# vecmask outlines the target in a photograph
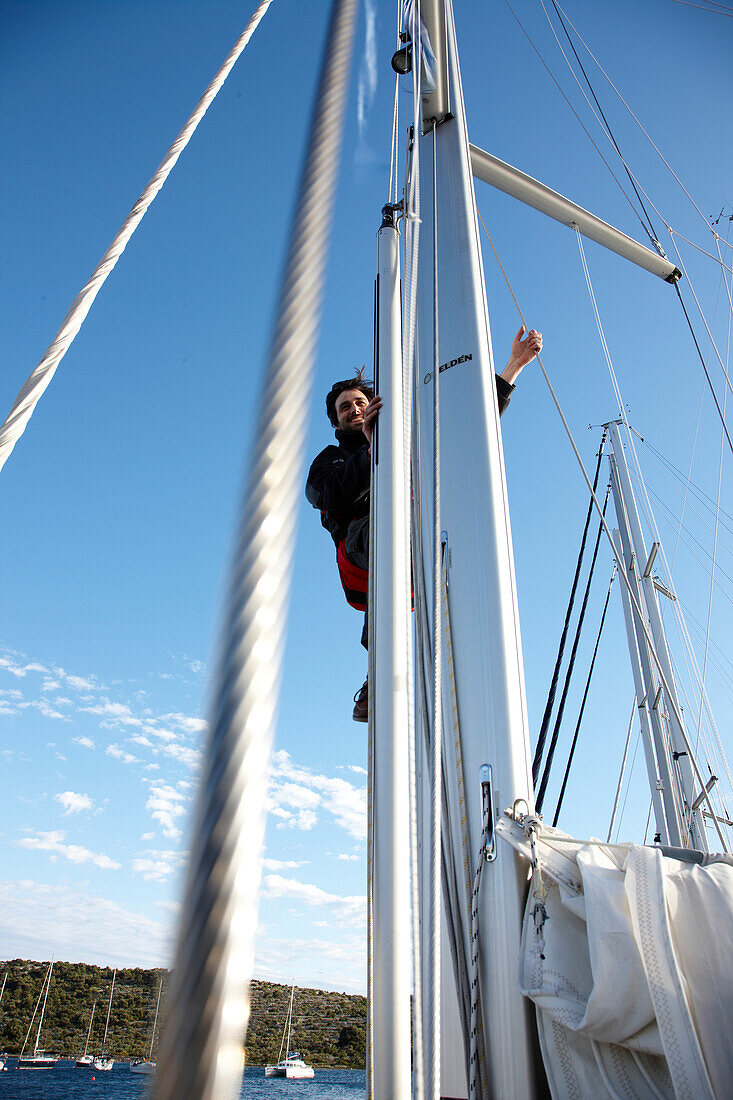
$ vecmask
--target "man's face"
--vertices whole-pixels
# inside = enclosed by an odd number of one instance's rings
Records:
[[[361,431],[363,424],[363,415],[368,403],[368,399],[359,389],[352,389],[341,392],[336,400],[335,409],[339,429]]]

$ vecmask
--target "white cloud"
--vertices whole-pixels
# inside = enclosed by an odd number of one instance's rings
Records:
[[[338,826],[357,839],[362,840],[366,833],[366,787],[356,787],[345,779],[317,774],[304,767],[295,765],[286,750],[279,750],[274,754],[271,783],[269,794],[269,809],[281,822],[281,827],[313,828],[316,810],[331,814]],[[305,824],[300,820],[302,814],[289,814],[286,807],[306,804],[305,790],[311,792],[309,807],[309,823]]]
[[[358,129],[360,141],[365,138],[367,112],[373,100],[377,85],[376,30],[376,8],[373,0],[367,0],[366,7],[366,36],[359,76],[357,96],[357,109]]]
[[[129,704],[112,701],[106,698],[99,703],[80,707],[81,712],[99,716],[108,720],[102,725],[111,726],[130,726],[139,727],[143,725],[142,720],[133,714]]]
[[[149,723],[144,726],[144,732],[161,740],[167,742],[176,741],[180,735],[164,727],[155,726],[151,723]]]
[[[54,799],[61,804],[64,809],[64,815],[94,809],[94,803],[90,796],[69,791],[54,794]]]
[[[0,882],[0,941],[8,958],[48,958],[51,953],[66,960],[104,965],[153,967],[170,965],[172,960],[172,925],[170,921],[158,922],[73,886],[52,886],[31,881]]]
[[[313,809],[320,805],[321,801],[321,796],[315,791],[305,786],[291,783],[284,783],[277,791],[278,802],[281,804],[289,805],[299,809]]]
[[[180,902],[172,900],[161,900],[156,902],[155,903],[156,907],[163,909],[177,916],[180,912],[182,907]]]
[[[73,742],[78,745],[89,749],[93,749],[96,747],[95,742],[91,739],[85,736],[78,736],[73,738]]]
[[[204,732],[207,728],[207,724],[206,720],[199,717],[185,715],[177,712],[162,715],[160,720],[172,722],[186,732],[193,733]]]
[[[61,712],[50,705],[44,700],[40,700],[32,704],[34,706],[46,717],[67,722],[71,720],[70,716]]]
[[[47,673],[48,671],[45,667],[35,662],[25,664],[21,664],[10,656],[4,655],[0,655],[0,668],[4,669],[12,675],[19,679],[23,678],[30,672],[36,672]]]
[[[290,869],[296,869],[310,862],[307,860],[298,861],[292,860],[280,860],[265,858],[262,862],[263,868],[272,871],[276,871]]]
[[[97,690],[97,686],[94,679],[81,677],[65,673],[62,669],[55,668],[54,671],[57,675],[61,674],[64,678],[66,683],[72,688],[78,691],[90,691]]]
[[[168,744],[163,747],[162,751],[167,755],[177,760],[192,769],[200,768],[203,760],[203,754],[201,750],[190,748],[176,744]]]
[[[337,854],[335,858],[340,861],[358,861],[360,857],[358,854],[350,853],[341,853]]]
[[[365,918],[366,897],[360,896],[341,896],[328,893],[314,884],[303,883],[274,874],[270,874],[264,877],[264,894],[270,898],[291,898],[301,901],[310,906],[324,907],[330,909],[339,920],[352,925],[361,924]]]
[[[54,857],[61,857],[73,863],[85,863],[90,862],[103,870],[115,870],[121,868],[120,864],[108,856],[101,853],[95,853],[84,847],[77,845],[64,843],[65,839],[65,833],[58,831],[45,832],[36,830],[35,835],[27,836],[18,841],[19,846],[30,849],[49,852]]]
[[[363,994],[366,987],[365,958],[365,942],[360,930],[336,937],[335,933],[339,932],[335,921],[311,922],[311,926],[330,928],[330,933],[327,937],[310,939],[290,937],[281,940],[270,938],[257,940],[254,975],[258,978],[290,984],[293,976],[303,971],[303,960],[308,959],[308,985],[333,990]]]
[[[270,805],[267,810],[274,816],[280,819],[276,827],[280,829],[292,828],[302,831],[308,831],[315,827],[317,820],[316,814],[311,810],[302,810],[296,813],[291,812],[281,807]]]
[[[140,874],[144,879],[159,882],[166,882],[185,862],[187,857],[185,853],[178,851],[148,851],[145,856],[134,859],[131,863],[131,869],[134,874]]]
[[[159,823],[164,836],[174,839],[180,839],[181,831],[174,822],[185,814],[184,797],[181,793],[171,786],[160,781],[151,786],[149,798],[146,803],[146,808],[151,812],[151,817]]]
[[[123,749],[118,744],[114,743],[108,746],[106,750],[106,754],[118,759],[127,764],[138,763],[140,762],[138,758]]]

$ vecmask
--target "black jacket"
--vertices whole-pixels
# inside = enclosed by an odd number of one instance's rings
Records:
[[[366,438],[361,432],[336,429],[335,433],[338,445],[329,445],[317,456],[310,467],[305,490],[306,498],[313,507],[320,510],[322,524],[331,535],[337,548],[345,536],[350,523],[369,514],[369,497],[371,470],[371,461]],[[510,400],[514,387],[497,375],[496,384],[499,412],[502,416]]]

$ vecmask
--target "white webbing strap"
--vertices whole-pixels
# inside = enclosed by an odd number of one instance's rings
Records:
[[[219,70],[208,86],[192,114],[169,149],[154,175],[138,199],[88,281],[74,300],[50,346],[19,392],[8,415],[0,428],[0,470],[4,465],[23,432],[38,402],[50,383],[60,362],[78,333],[98,293],[119,259],[147,210],[162,187],[205,113],[252,36],[272,0],[261,0],[260,4]]]

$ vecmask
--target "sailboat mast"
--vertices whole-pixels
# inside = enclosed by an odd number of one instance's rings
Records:
[[[96,1000],[93,1004],[90,1018],[90,1022],[88,1028],[85,1045],[84,1047],[83,1056],[86,1057],[88,1051],[88,1047],[90,1039],[96,1005]]]
[[[153,1050],[155,1038],[159,1008],[162,986],[162,977],[159,981],[159,986],[154,1021],[154,1025],[151,1038],[149,1060],[152,1061]]]
[[[634,580],[643,599],[639,606],[645,607],[657,658],[669,688],[671,697],[667,707],[668,715],[664,713],[664,690],[653,669],[645,637],[637,630],[638,648],[642,663],[649,662],[646,703],[650,711],[655,737],[660,779],[664,785],[664,796],[670,844],[681,847],[693,846],[699,850],[709,851],[705,829],[700,827],[692,808],[694,800],[694,777],[683,734],[675,716],[680,710],[666,635],[653,576],[651,572],[656,546],[650,557],[647,551],[618,422],[608,423],[611,452],[612,487],[619,525],[627,554],[627,568],[634,562]]]
[[[433,389],[440,378],[440,527],[442,532],[444,629],[431,646],[443,646],[443,919],[447,929],[441,954],[440,1096],[534,1097],[542,1090],[535,1025],[516,981],[527,876],[506,844],[498,843],[491,863],[480,854],[498,812],[520,799],[533,812],[528,725],[513,556],[486,293],[451,0],[429,0],[420,10],[447,93],[441,103],[432,92],[424,96],[419,148],[422,220],[428,226],[437,205],[437,234],[423,232],[420,237],[416,395],[419,406],[419,459],[416,478],[424,530],[432,530],[433,406]],[[416,591],[431,592],[441,562],[431,548],[424,550],[415,581]],[[478,1074],[470,1057],[469,1038],[474,1028],[481,1040]],[[434,329],[433,264],[439,268],[437,349]],[[474,916],[470,897],[482,858],[482,869]],[[423,987],[428,990],[435,977],[423,964]],[[423,705],[423,724],[430,727],[430,706]],[[423,750],[422,770],[430,770]],[[481,951],[474,949],[480,933]],[[422,956],[429,955],[424,938]]]
[[[115,968],[113,975],[107,1014],[106,1019],[103,1043],[102,1055],[106,1054],[106,1046],[109,1022],[116,975],[116,970]]]
[[[410,652],[409,501],[406,454],[404,397],[402,373],[399,238],[393,206],[384,206],[382,224],[377,235],[377,275],[375,301],[375,390],[384,399],[372,443],[372,530],[370,630],[370,826],[369,877],[371,900],[371,955],[369,1095],[407,1100],[411,1093],[410,962],[409,721],[408,695]]]
[[[290,1054],[291,1031],[292,1025],[292,1014],[294,994],[294,982],[291,989],[291,993],[287,1023],[287,1043],[285,1051],[285,1057],[288,1058]]]
[[[647,705],[649,694],[641,653],[647,652],[639,647],[631,599],[625,585],[619,585],[633,677],[640,721],[642,739],[657,836],[663,845],[671,844],[669,833],[665,805],[662,795],[663,783],[660,779],[657,764],[656,740],[652,725],[652,711]],[[629,575],[632,585],[635,579],[632,567],[633,554],[627,537],[622,536],[621,530],[615,530],[614,535],[616,550]],[[636,591],[637,601],[640,594]]]
[[[46,980],[46,988],[39,1020],[37,1036],[34,1051],[34,1057],[37,1055],[40,1044],[40,1040],[42,1027],[50,985],[52,971],[54,963],[54,960],[52,959],[48,972]]]

